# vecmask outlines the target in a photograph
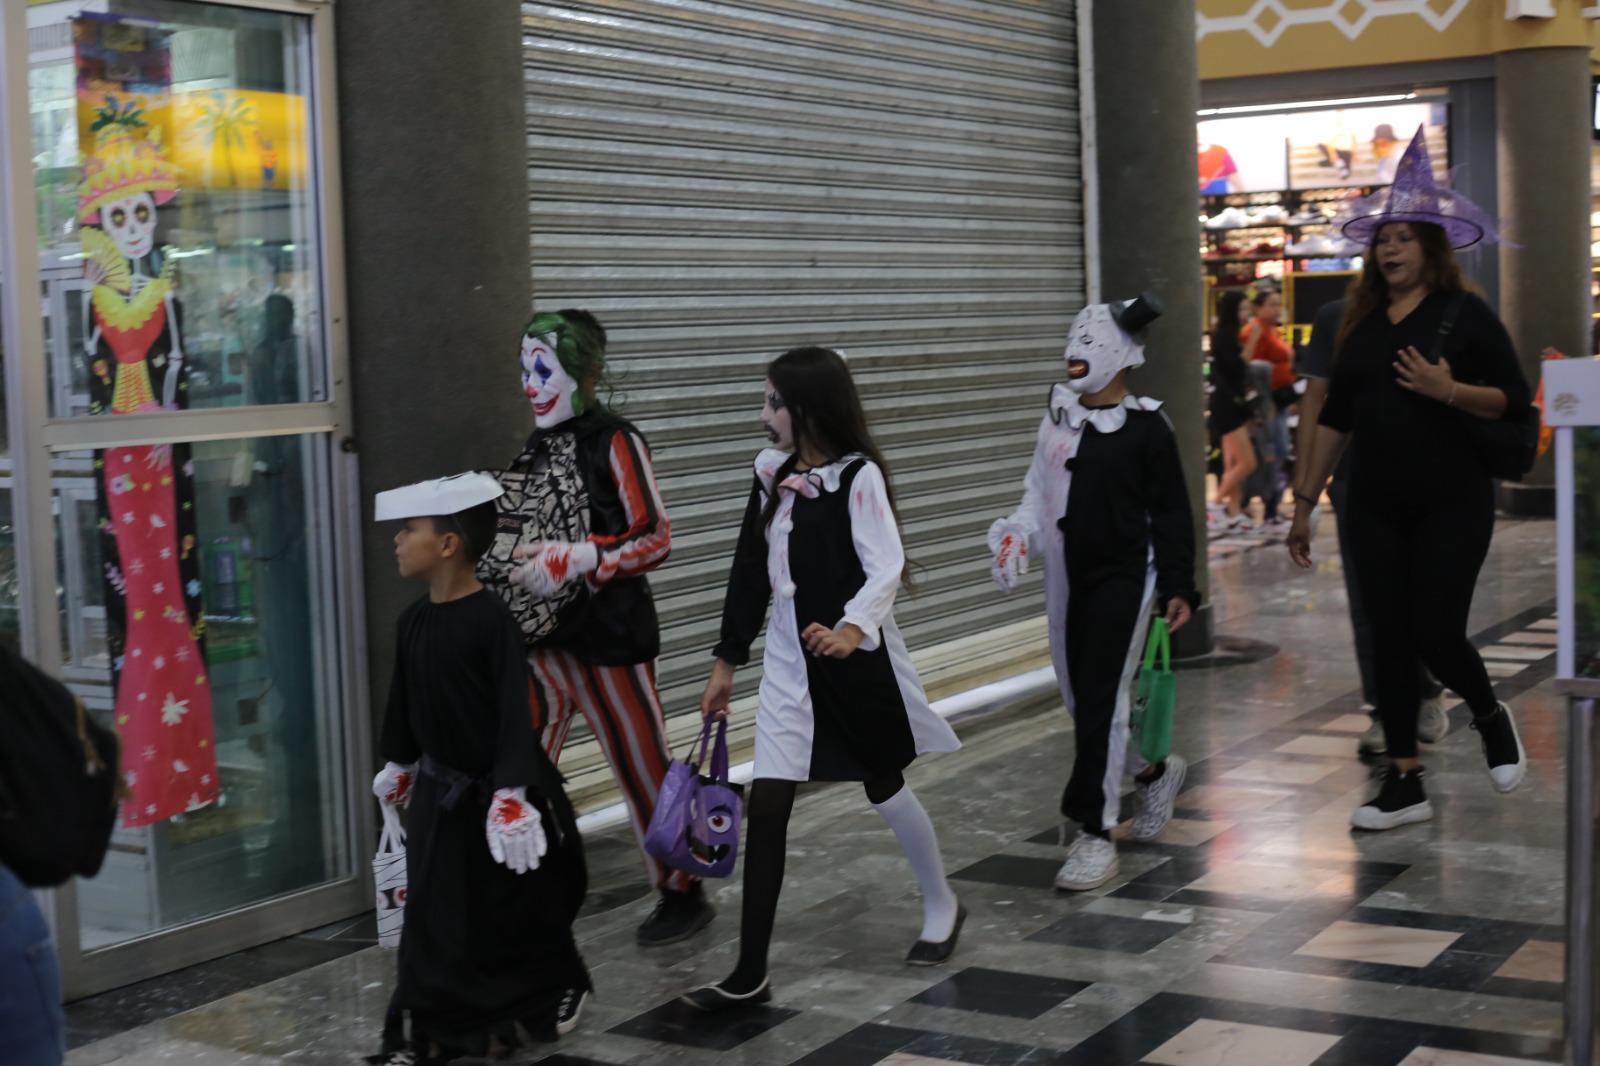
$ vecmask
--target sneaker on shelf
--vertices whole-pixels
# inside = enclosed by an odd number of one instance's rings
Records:
[[[1387,752],[1387,745],[1386,736],[1381,721],[1376,717],[1375,710],[1369,705],[1363,705],[1363,712],[1371,716],[1371,723],[1368,728],[1361,736],[1358,743],[1358,755],[1363,756],[1381,756]]]
[[[1284,223],[1287,219],[1287,211],[1280,204],[1261,207],[1250,216],[1250,223],[1256,225],[1276,225]]]
[[[1187,762],[1181,756],[1172,754],[1165,760],[1165,768],[1161,776],[1147,783],[1136,783],[1134,815],[1129,832],[1129,839],[1139,842],[1153,841],[1165,831],[1172,817],[1176,799],[1183,785],[1187,770]]]
[[[1418,724],[1418,738],[1421,743],[1436,744],[1445,737],[1449,729],[1449,722],[1442,695],[1423,699],[1420,706]]]
[[[1471,726],[1479,733],[1488,770],[1495,789],[1502,793],[1509,793],[1519,785],[1526,775],[1527,761],[1526,751],[1508,705],[1499,701],[1496,711],[1485,718],[1472,720]]]
[[[1249,220],[1247,215],[1240,207],[1227,207],[1205,222],[1206,229],[1217,230],[1239,228],[1248,224]]]
[[[1116,847],[1112,841],[1085,831],[1081,831],[1069,847],[1065,862],[1056,874],[1054,884],[1057,889],[1068,891],[1087,891],[1101,886],[1115,876],[1118,866]]]
[[[1385,775],[1376,795],[1352,814],[1351,825],[1356,828],[1377,831],[1392,829],[1405,825],[1432,820],[1433,810],[1423,789],[1421,767],[1404,774],[1392,765]]]
[[[1296,226],[1318,224],[1327,220],[1318,212],[1304,209],[1287,218],[1287,224]]]

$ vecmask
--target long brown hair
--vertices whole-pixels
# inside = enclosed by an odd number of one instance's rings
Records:
[[[883,478],[891,512],[899,524],[898,509],[889,466],[872,436],[856,386],[844,359],[834,349],[812,346],[791,349],[770,362],[765,374],[791,414],[795,449],[775,474],[774,487],[794,472],[807,445],[833,462],[851,453],[861,454],[877,465]],[[771,524],[780,498],[775,488],[767,500],[762,516],[763,525]],[[909,561],[901,579],[908,589],[912,587]]]
[[[1469,285],[1442,226],[1428,222],[1409,221],[1387,225],[1407,224],[1422,247],[1424,258],[1422,280],[1430,291],[1455,292],[1468,291]],[[1378,308],[1386,307],[1389,301],[1389,289],[1378,263],[1376,254],[1377,240],[1384,227],[1379,227],[1365,255],[1362,273],[1351,285],[1346,294],[1346,304],[1335,347],[1336,355],[1357,325]]]

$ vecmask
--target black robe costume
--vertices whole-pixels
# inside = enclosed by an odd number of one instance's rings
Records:
[[[383,1033],[385,1054],[404,1046],[404,1019],[410,1015],[412,1046],[423,1056],[437,1043],[444,1057],[485,1054],[491,1037],[515,1047],[517,1022],[538,1038],[553,1039],[556,1012],[564,991],[592,987],[571,930],[588,884],[577,826],[559,774],[545,755],[529,717],[529,678],[521,632],[507,607],[492,591],[482,590],[446,604],[420,599],[400,615],[395,669],[381,742],[381,756],[400,765],[418,764],[406,821],[408,888],[396,986]],[[538,869],[520,875],[492,859],[486,840],[486,818],[494,790],[526,786],[528,799],[540,812],[549,847]]]

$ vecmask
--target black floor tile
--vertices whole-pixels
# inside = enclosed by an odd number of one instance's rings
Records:
[[[943,1008],[1030,1019],[1039,1017],[1089,986],[1087,982],[973,967],[961,971],[913,998],[911,1002]]]
[[[747,1041],[772,1029],[800,1013],[794,1010],[763,1005],[750,1005],[715,1013],[704,1012],[675,999],[611,1028],[609,1032],[657,1042],[724,1052],[734,1049]]]
[[[1019,887],[1044,889],[1051,887],[1060,864],[1059,860],[1000,854],[988,857],[951,874],[952,879]]]
[[[1478,987],[1477,991],[1481,994],[1559,1003],[1565,1000],[1565,985],[1556,983],[1515,978],[1491,976]]]
[[[1187,924],[1088,912],[1078,912],[1048,926],[1029,936],[1028,940],[1097,950],[1136,953],[1148,951],[1188,928]]]

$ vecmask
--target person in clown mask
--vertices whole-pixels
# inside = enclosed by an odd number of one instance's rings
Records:
[[[671,759],[654,674],[660,643],[658,620],[646,574],[665,561],[670,550],[670,523],[654,478],[649,451],[639,431],[596,399],[605,377],[605,329],[588,311],[570,309],[536,314],[524,329],[519,356],[523,390],[534,412],[535,428],[523,451],[498,477],[504,488],[496,538],[479,567],[479,577],[505,600],[522,628],[533,676],[532,711],[551,759],[557,760],[577,716],[583,716],[601,745],[624,796],[659,903],[636,933],[641,946],[663,945],[684,940],[706,926],[715,915],[697,880],[644,854],[641,843]]]
[[[1060,890],[1083,891],[1103,885],[1117,873],[1117,855],[1110,833],[1120,819],[1120,785],[1125,770],[1135,775],[1135,813],[1129,835],[1138,841],[1151,841],[1165,831],[1186,772],[1186,761],[1174,754],[1160,764],[1146,765],[1130,744],[1131,689],[1153,610],[1159,610],[1174,631],[1186,623],[1199,602],[1194,573],[1193,519],[1175,434],[1158,401],[1132,395],[1125,384],[1129,370],[1144,364],[1141,330],[1162,313],[1160,303],[1148,292],[1133,300],[1088,306],[1075,317],[1066,353],[1068,381],[1053,387],[1018,510],[992,524],[988,537],[994,581],[1005,592],[1016,590],[1032,556],[1044,552],[1048,629],[1053,662],[1064,700],[1075,721],[1076,756],[1061,804],[1062,815],[1081,827],[1054,882]]]

